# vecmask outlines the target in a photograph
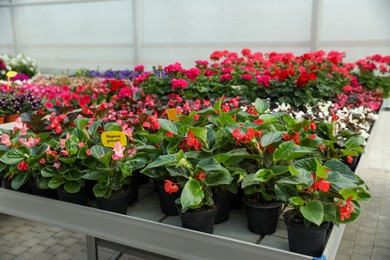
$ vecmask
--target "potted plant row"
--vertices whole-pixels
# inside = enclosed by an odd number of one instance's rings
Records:
[[[93,192],[99,204],[99,198],[110,199],[124,192],[132,180],[132,174],[137,171],[154,179],[156,186],[163,183],[163,192],[170,195],[170,212],[179,214],[184,227],[211,233],[221,204],[216,202],[218,196],[237,193],[240,188],[244,190],[244,203],[247,210],[249,231],[263,235],[275,232],[277,220],[281,212],[282,202],[295,209],[286,215],[286,224],[289,219],[306,226],[321,226],[322,222],[346,223],[355,219],[360,214],[358,200],[369,200],[369,194],[363,181],[339,161],[346,156],[355,156],[362,152],[364,139],[354,132],[346,130],[335,134],[333,123],[305,120],[298,122],[285,112],[270,113],[268,101],[258,99],[246,109],[239,108],[225,111],[222,106],[222,97],[211,107],[179,117],[178,122],[160,118],[155,121],[156,129],[150,130],[141,123],[130,125],[80,117],[75,114],[53,114],[47,119],[38,114],[32,114],[24,120],[30,122],[30,131],[19,119],[12,130],[2,130],[1,165],[6,178],[12,178],[12,188],[19,189],[32,177],[40,188],[56,189],[63,187],[67,193],[73,194],[82,190],[86,182],[93,181]],[[114,131],[126,133],[127,145],[117,142],[112,148],[102,145],[101,134],[107,131]],[[269,217],[251,217],[253,212],[270,213]],[[193,215],[201,215],[201,227],[196,227]],[[323,245],[318,250],[302,253],[317,255],[322,249]],[[126,213],[127,205],[116,212]],[[115,210],[109,205],[107,210]],[[186,217],[190,217],[190,221],[186,223]],[[295,246],[290,246],[294,252]]]

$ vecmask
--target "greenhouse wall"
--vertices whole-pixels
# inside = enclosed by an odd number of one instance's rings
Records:
[[[138,64],[143,64],[150,69],[155,65],[166,65],[178,61],[185,67],[193,66],[195,60],[202,59],[208,60],[212,51],[225,49],[238,52],[244,48],[265,53],[273,51],[280,52],[291,52],[297,55],[321,49],[325,51],[336,50],[347,54],[346,61],[353,61],[378,53],[384,55],[390,55],[390,0],[272,0],[244,0],[239,2],[231,0],[199,0],[195,1],[175,0],[158,1],[154,0],[0,0],[0,53],[11,55],[22,53],[35,59],[43,73],[70,73],[80,68],[97,69],[131,69]]]

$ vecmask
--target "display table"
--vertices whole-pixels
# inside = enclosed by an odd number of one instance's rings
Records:
[[[160,212],[157,195],[152,189],[153,185],[147,184],[140,190],[140,199],[138,203],[128,208],[127,216],[97,209],[91,206],[83,206],[0,188],[0,212],[79,232],[87,235],[88,259],[98,259],[96,246],[100,245],[134,255],[142,256],[148,259],[257,259],[312,259],[311,257],[292,253],[288,251],[287,231],[283,221],[279,220],[277,231],[272,235],[262,237],[251,232],[247,229],[245,211],[241,209],[232,211],[229,221],[214,226],[214,234],[208,234],[181,228],[179,216],[169,217]],[[334,227],[330,233],[324,253],[327,259],[334,259],[344,228],[343,224],[339,227]]]

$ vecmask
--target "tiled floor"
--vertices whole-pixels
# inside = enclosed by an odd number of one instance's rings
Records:
[[[335,260],[363,260],[368,259],[373,260],[390,259],[390,137],[389,133],[390,129],[390,112],[382,111],[378,120],[375,125],[364,156],[360,162],[357,172],[367,183],[370,187],[372,198],[369,203],[362,203],[362,213],[359,219],[355,222],[347,225]],[[38,260],[53,259],[87,259],[85,235],[65,230],[57,227],[45,225],[40,223],[2,214],[0,214],[0,260],[34,259]],[[99,247],[99,259],[138,259],[131,256],[125,255],[121,256],[115,251]]]

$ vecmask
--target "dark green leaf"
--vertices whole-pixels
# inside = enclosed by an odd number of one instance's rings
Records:
[[[264,148],[265,147],[281,140],[282,140],[282,135],[283,137],[284,132],[277,131],[273,131],[268,133],[267,133],[262,136],[261,139],[261,144]]]
[[[223,172],[208,172],[204,180],[207,185],[209,186],[226,185],[230,184],[233,180],[233,178],[230,174]]]
[[[293,151],[294,145],[295,145],[294,141],[290,141],[282,143],[281,143],[278,148],[274,151],[273,157],[273,161],[276,162],[284,159],[285,161],[290,156]]]
[[[64,187],[65,191],[67,191],[69,193],[75,193],[80,191],[81,187],[82,186],[80,181],[69,181],[65,183]]]
[[[158,121],[160,124],[162,129],[163,129],[176,135],[178,134],[178,130],[179,126],[178,124],[172,121],[165,119],[158,119]]]
[[[229,171],[220,164],[217,160],[212,157],[210,157],[200,160],[197,166],[198,167],[207,172],[220,171],[229,174]]]
[[[30,153],[29,149],[23,146],[21,146],[10,150],[3,154],[3,155],[0,160],[5,164],[9,165],[16,164],[24,160]]]
[[[31,175],[31,172],[29,171],[25,172],[20,172],[13,177],[11,185],[13,189],[18,190],[19,190],[19,188],[27,182]]]

